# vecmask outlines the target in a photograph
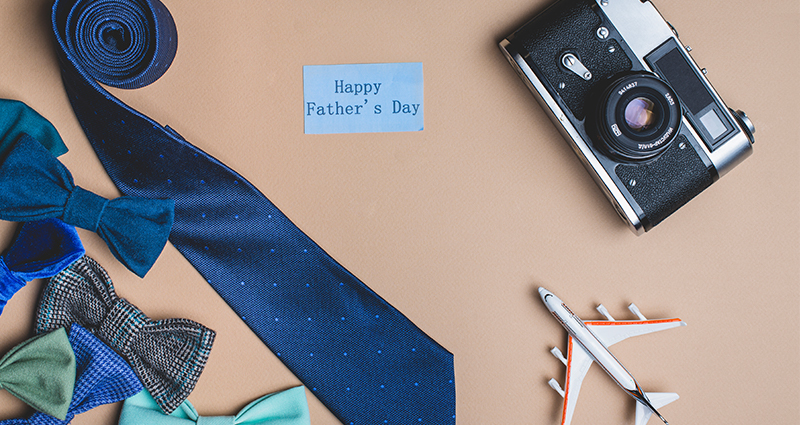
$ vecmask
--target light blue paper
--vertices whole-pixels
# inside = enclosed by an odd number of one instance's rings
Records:
[[[303,110],[306,134],[420,131],[424,128],[423,80],[422,63],[408,63],[354,64],[332,65],[312,65],[303,67],[304,97]]]

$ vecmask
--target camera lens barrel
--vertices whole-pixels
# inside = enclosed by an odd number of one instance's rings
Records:
[[[611,153],[620,158],[635,161],[653,157],[667,148],[678,133],[681,117],[681,107],[677,96],[667,83],[653,75],[645,73],[638,73],[623,76],[613,80],[606,88],[601,95],[596,109],[595,124],[598,137]]]

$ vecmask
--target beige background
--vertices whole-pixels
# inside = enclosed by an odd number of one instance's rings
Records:
[[[584,318],[600,318],[593,306],[602,301],[617,318],[628,317],[625,305],[634,301],[648,317],[680,316],[689,326],[622,342],[611,349],[648,391],[676,391],[682,398],[661,411],[674,424],[791,424],[800,422],[800,234],[797,74],[800,7],[796,0],[756,3],[737,0],[661,0],[655,4],[675,26],[727,104],[747,111],[757,128],[755,154],[648,234],[636,238],[624,225],[497,48],[497,42],[547,5],[550,1],[264,1],[258,0],[194,1],[164,0],[178,26],[180,46],[172,68],[153,86],[116,95],[162,124],[170,124],[195,144],[246,176],[323,248],[455,355],[458,423],[463,424],[557,424],[560,419],[560,397],[545,384],[551,376],[563,382],[564,368],[547,350],[565,344],[565,334],[534,295],[536,286],[548,286]],[[252,399],[299,383],[248,329],[170,244],[143,281],[122,267],[95,234],[80,231],[88,252],[109,271],[119,292],[154,318],[187,317],[213,328],[219,333],[208,364],[190,399],[203,415],[233,414]],[[302,65],[379,62],[423,62],[425,86],[425,130],[421,132],[330,135],[303,134]],[[54,123],[71,149],[62,159],[81,186],[110,198],[118,195],[87,142],[64,95],[49,27],[50,0],[5,0],[0,3],[0,97],[23,100]],[[595,366],[587,376],[574,419],[575,424],[632,424],[634,403]],[[0,353],[31,336],[33,313],[42,282],[31,283],[13,298],[0,318]],[[119,403],[80,415],[73,424],[116,423]],[[25,405],[0,391],[0,419],[28,414]],[[339,423],[309,394],[313,425]],[[16,225],[0,222],[0,250],[7,246]]]

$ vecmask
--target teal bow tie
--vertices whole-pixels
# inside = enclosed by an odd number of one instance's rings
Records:
[[[120,416],[119,425],[136,425],[140,424],[157,425],[309,425],[310,421],[304,386],[299,386],[291,389],[266,395],[250,403],[235,416],[201,417],[189,401],[185,401],[174,411],[169,415],[165,415],[158,406],[150,394],[145,390],[126,400]]]
[[[57,131],[50,122],[25,104],[16,100],[0,99],[0,161],[12,149],[15,142],[22,134],[27,134],[38,141],[54,156],[59,156],[69,151]]]

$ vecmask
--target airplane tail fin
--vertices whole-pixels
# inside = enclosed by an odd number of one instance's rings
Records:
[[[652,405],[657,409],[658,409],[678,399],[679,397],[677,393],[673,393],[648,392],[646,394]],[[646,425],[652,414],[652,411],[640,403],[636,403],[635,421],[635,425]]]

